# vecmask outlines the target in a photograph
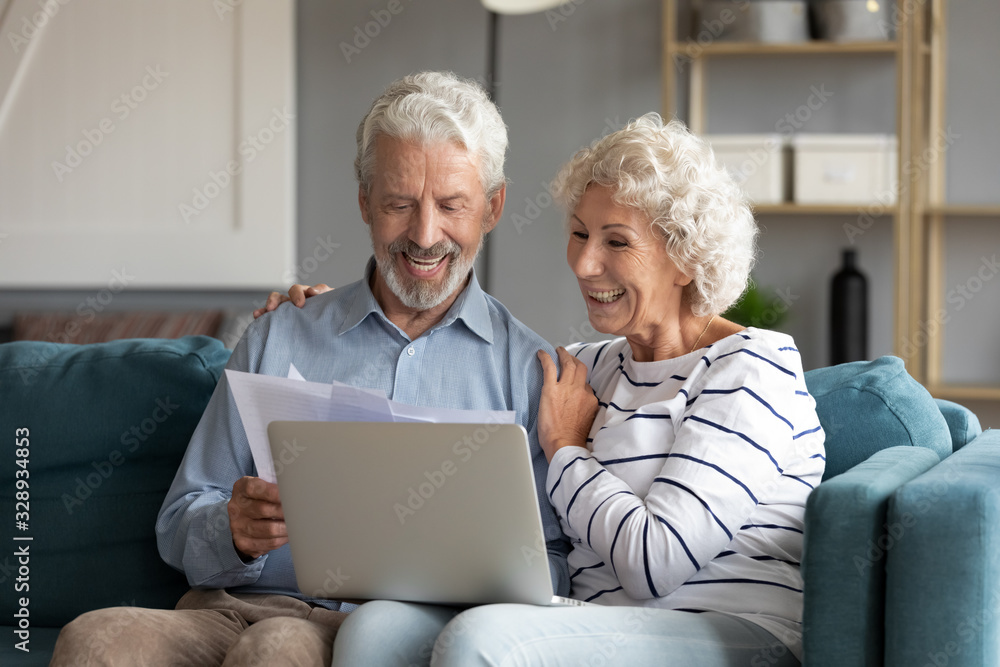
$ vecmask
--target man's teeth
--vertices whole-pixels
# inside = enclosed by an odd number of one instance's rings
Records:
[[[609,303],[618,299],[626,291],[623,289],[617,289],[617,290],[593,292],[594,291],[588,291],[588,295],[598,301],[604,303]]]
[[[437,267],[445,258],[446,256],[431,259],[423,258],[415,258],[407,254],[403,253],[406,260],[409,264],[418,270],[423,271],[430,271]]]

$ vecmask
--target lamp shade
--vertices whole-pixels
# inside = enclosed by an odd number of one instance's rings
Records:
[[[525,14],[544,11],[554,8],[568,0],[482,0],[482,3],[486,9],[501,14]]]

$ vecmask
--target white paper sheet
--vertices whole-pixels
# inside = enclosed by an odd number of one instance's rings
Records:
[[[353,387],[339,382],[330,384],[309,382],[292,365],[286,378],[226,370],[226,377],[246,433],[258,476],[274,484],[276,480],[267,431],[270,421],[377,421],[457,423],[514,423],[515,415],[514,411],[464,410],[415,407],[388,400],[383,392]]]

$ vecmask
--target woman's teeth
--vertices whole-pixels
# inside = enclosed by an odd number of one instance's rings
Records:
[[[588,291],[588,295],[598,301],[604,303],[609,303],[615,301],[623,295],[625,291],[624,289],[617,289],[617,290],[594,292],[592,291]]]
[[[446,256],[431,259],[421,258],[415,258],[403,252],[406,261],[413,267],[420,271],[431,271],[437,267],[445,258]]]

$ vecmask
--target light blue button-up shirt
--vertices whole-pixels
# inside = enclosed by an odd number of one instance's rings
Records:
[[[541,348],[555,356],[551,346],[516,319],[497,300],[483,292],[474,275],[440,323],[413,341],[386,318],[368,286],[375,262],[369,262],[366,279],[310,299],[302,309],[287,304],[251,323],[236,347],[226,368],[285,377],[293,363],[307,380],[317,382],[339,381],[359,387],[383,390],[390,399],[413,405],[445,408],[511,410],[529,435],[537,490],[556,595],[568,595],[569,581],[566,557],[570,548],[544,490],[548,464],[537,442],[537,411],[543,376],[535,353]],[[156,528],[159,551],[165,562],[185,573],[192,587],[225,588],[241,592],[287,594],[337,609],[338,602],[310,599],[298,590],[288,544],[246,564],[238,556],[232,541],[226,507],[236,480],[256,473],[246,436],[224,374],[195,432],[159,514]]]

